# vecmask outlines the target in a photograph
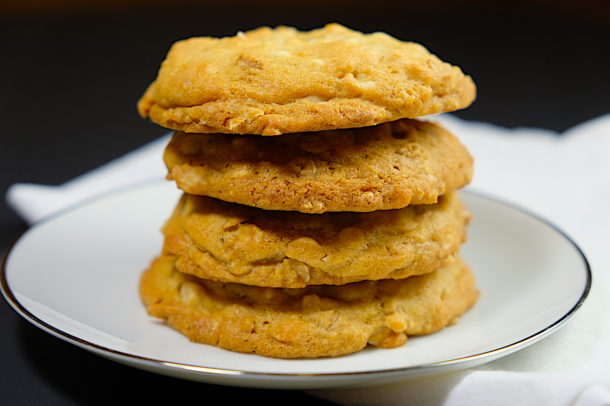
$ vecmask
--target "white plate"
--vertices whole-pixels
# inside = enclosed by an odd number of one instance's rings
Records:
[[[205,345],[191,343],[180,334],[147,315],[138,297],[138,282],[141,273],[159,252],[162,242],[160,227],[170,214],[179,194],[173,184],[164,182],[145,185],[116,193],[69,210],[33,227],[24,234],[6,255],[2,270],[2,289],[6,299],[19,314],[43,330],[92,352],[125,364],[172,376],[211,383],[252,387],[305,389],[385,383],[475,366],[523,348],[555,331],[575,312],[585,299],[591,285],[591,275],[586,259],[579,248],[563,233],[546,222],[516,208],[477,194],[462,192],[463,199],[474,215],[469,230],[469,240],[462,250],[463,256],[473,268],[481,294],[478,302],[457,324],[432,335],[410,338],[406,346],[389,350],[370,348],[344,357],[309,360],[281,360],[231,352]]]

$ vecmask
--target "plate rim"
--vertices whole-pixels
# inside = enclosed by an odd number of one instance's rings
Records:
[[[552,333],[564,325],[585,302],[591,290],[593,276],[589,261],[583,250],[570,235],[554,223],[541,215],[516,203],[470,187],[460,190],[461,193],[491,201],[522,213],[530,217],[555,231],[571,245],[582,260],[586,276],[585,286],[577,302],[564,314],[558,319],[537,332],[506,345],[487,351],[446,360],[403,367],[357,371],[333,372],[271,372],[209,367],[147,357],[109,348],[76,336],[42,320],[30,312],[17,298],[9,285],[7,277],[8,271],[7,267],[8,259],[15,246],[33,230],[60,217],[68,215],[73,211],[115,196],[150,187],[162,185],[166,183],[156,180],[140,182],[95,195],[60,210],[29,226],[14,238],[4,251],[0,263],[0,290],[5,300],[16,313],[35,326],[56,337],[81,348],[116,361],[118,359],[129,359],[145,365],[152,366],[155,370],[169,368],[172,372],[194,373],[200,375],[213,377],[268,378],[299,379],[316,379],[364,376],[391,375],[411,373],[473,362],[489,357],[493,359],[512,352],[537,341]]]

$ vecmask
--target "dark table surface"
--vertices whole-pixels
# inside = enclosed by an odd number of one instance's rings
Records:
[[[167,131],[138,117],[134,104],[154,75],[169,46],[176,40],[195,35],[223,36],[262,25],[294,25],[305,30],[336,21],[363,31],[382,30],[400,38],[421,42],[443,59],[461,66],[478,83],[478,100],[470,108],[458,113],[462,118],[487,121],[509,127],[534,126],[560,131],[610,111],[610,24],[605,16],[583,13],[503,7],[493,9],[446,7],[429,10],[392,6],[373,10],[364,7],[310,8],[253,7],[243,5],[220,7],[187,6],[179,8],[70,14],[0,15],[0,116],[3,127],[0,137],[0,192],[4,195],[7,187],[14,182],[61,184],[163,134]],[[138,370],[103,359],[46,334],[19,317],[4,301],[0,301],[0,405],[86,405],[137,402],[203,402],[217,395],[224,401],[260,399],[267,404],[329,404],[302,392],[233,388],[184,381]],[[2,201],[0,205],[0,247],[3,251],[28,226]]]

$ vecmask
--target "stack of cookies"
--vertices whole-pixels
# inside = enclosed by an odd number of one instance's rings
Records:
[[[442,61],[417,44],[402,42],[383,33],[363,34],[332,23],[320,29],[304,33],[288,27],[262,28],[228,38],[191,38],[174,44],[157,77],[137,104],[141,115],[175,132],[164,154],[169,176],[184,193],[164,227],[164,249],[141,278],[140,292],[149,314],[163,319],[191,340],[231,350],[281,358],[308,358],[343,355],[361,350],[368,345],[391,349],[405,344],[407,336],[433,333],[452,323],[476,301],[478,292],[470,269],[458,255],[465,238],[470,215],[456,192],[471,181],[473,160],[459,140],[437,124],[413,118],[465,108],[475,99],[475,85],[461,70]]]

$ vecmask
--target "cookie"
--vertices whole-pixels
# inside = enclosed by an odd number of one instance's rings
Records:
[[[238,284],[214,282],[196,278],[176,271],[173,256],[162,256],[154,261],[152,265],[141,277],[140,293],[149,315],[167,320],[168,325],[179,331],[194,342],[208,344],[234,351],[280,358],[312,358],[343,355],[361,350],[368,344],[382,348],[393,348],[405,344],[408,336],[433,333],[452,323],[476,301],[478,294],[474,279],[467,265],[459,259],[443,268],[428,274],[399,280],[367,281],[339,286],[319,286],[296,289],[264,288]]]
[[[471,77],[466,75],[457,67],[442,61],[419,44],[400,41],[384,33],[364,34],[336,24],[330,24],[322,28],[304,33],[290,27],[262,28],[225,38],[196,37],[174,43],[162,64],[157,77],[138,102],[139,114],[162,126],[191,133],[215,133],[277,135],[291,133],[371,126],[380,123],[461,109],[470,105],[475,98],[476,89]]]
[[[179,270],[202,278],[260,286],[273,287],[300,288],[308,285],[331,284],[335,285],[364,280],[396,279],[430,272],[453,261],[466,237],[466,229],[470,214],[454,192],[443,196],[438,204],[410,206],[402,209],[360,213],[345,213],[309,214],[269,211],[225,202],[201,196],[183,195],[171,218],[167,222],[163,229],[165,237],[164,252],[177,256],[176,266]]]
[[[216,134],[198,135],[179,132],[175,134],[165,150],[164,158],[168,171],[168,179],[175,181],[179,188],[190,194],[202,195],[269,210],[286,210],[307,213],[321,213],[335,211],[350,211],[363,212],[401,208],[411,204],[434,204],[440,195],[462,187],[471,181],[473,170],[473,158],[456,137],[435,123],[405,119],[389,123],[359,129],[289,134],[279,137],[244,136]]]

